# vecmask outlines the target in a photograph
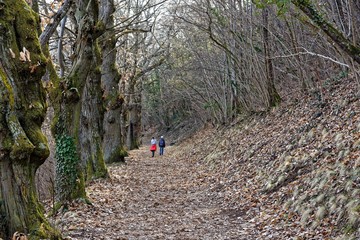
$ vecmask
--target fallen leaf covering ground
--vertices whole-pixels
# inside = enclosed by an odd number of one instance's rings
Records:
[[[222,208],[223,197],[213,192],[209,191],[208,170],[192,161],[182,160],[178,161],[166,155],[151,158],[147,146],[138,150],[132,151],[126,164],[120,165],[113,165],[109,167],[111,179],[105,180],[98,180],[90,184],[86,191],[93,205],[88,205],[81,203],[72,203],[69,211],[58,217],[57,224],[69,238],[74,239],[249,239],[249,232],[242,230],[248,225],[242,218],[243,213],[230,210],[226,210]],[[168,147],[166,151],[171,151],[172,147]]]
[[[240,119],[231,126],[220,128],[205,128],[176,146],[167,147],[165,155],[151,158],[147,146],[131,152],[126,164],[109,166],[111,179],[93,181],[87,188],[88,195],[94,204],[73,203],[68,212],[58,215],[55,220],[57,225],[69,239],[299,239],[359,239],[360,208],[360,97],[358,84],[350,78],[324,84],[319,92],[283,102],[281,106],[265,114],[254,115],[250,118]]]

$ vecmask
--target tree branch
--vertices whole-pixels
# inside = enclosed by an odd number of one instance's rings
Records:
[[[272,59],[280,58],[284,58],[297,56],[302,55],[310,55],[320,57],[333,62],[342,66],[349,68],[350,66],[344,63],[338,61],[327,56],[324,56],[324,55],[312,52],[311,52],[304,48],[301,48],[306,51],[302,52],[298,52],[293,54],[277,56],[272,57]]]
[[[48,42],[51,36],[55,31],[57,27],[60,23],[61,21],[66,15],[68,11],[74,2],[74,0],[65,0],[64,4],[61,7],[57,13],[53,16],[52,21],[53,19],[52,23],[48,24],[45,29],[41,34],[39,38],[41,46],[45,46]]]
[[[147,73],[160,66],[165,62],[165,58],[162,58],[158,60],[158,61],[144,69],[137,73],[134,77],[134,79],[138,79],[143,76]]]
[[[291,2],[296,6],[315,23],[318,27],[324,31],[326,35],[330,37],[335,43],[355,61],[360,65],[360,47],[355,45],[348,39],[338,30],[332,25],[328,22],[319,14],[314,5],[310,1],[298,0],[292,0]]]

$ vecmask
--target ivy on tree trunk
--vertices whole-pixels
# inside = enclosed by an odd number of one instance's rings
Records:
[[[91,180],[92,178],[107,177],[108,175],[103,156],[102,145],[102,121],[103,111],[101,85],[101,58],[99,46],[96,39],[103,34],[105,30],[104,24],[98,19],[99,5],[98,1],[80,0],[76,2],[76,10],[75,17],[77,26],[74,63],[73,64],[68,77],[64,82],[64,94],[61,108],[62,108],[65,132],[74,139],[74,143],[76,146],[82,170],[86,180]]]

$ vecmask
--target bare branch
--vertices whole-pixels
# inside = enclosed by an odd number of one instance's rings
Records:
[[[53,16],[52,21],[53,19],[52,23],[48,24],[45,29],[39,37],[41,46],[43,46],[47,44],[51,36],[55,31],[57,27],[60,23],[61,21],[66,15],[68,11],[74,2],[74,0],[65,0],[64,4],[62,6],[58,12]]]
[[[316,24],[319,28],[323,30],[326,35],[330,37],[333,41],[335,43],[346,53],[360,65],[360,47],[353,43],[348,39],[332,24],[324,19],[317,11],[310,1],[292,0],[291,2],[296,6]]]
[[[302,52],[298,52],[293,54],[277,56],[272,57],[272,59],[281,58],[285,58],[292,57],[300,55],[308,55],[320,57],[333,62],[342,66],[344,66],[348,68],[350,68],[350,66],[344,63],[338,61],[327,56],[324,56],[324,55],[312,52],[311,52],[304,48],[301,48],[306,51]]]

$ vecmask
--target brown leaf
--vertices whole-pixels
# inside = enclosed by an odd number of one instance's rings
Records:
[[[13,52],[11,48],[9,48],[9,49],[11,56],[13,59],[17,57],[16,56],[14,52]]]
[[[24,52],[20,52],[19,60],[23,62],[26,62],[26,56]]]
[[[30,67],[29,65],[30,73],[34,73],[37,67],[37,65],[31,65]]]
[[[23,47],[23,51],[25,54],[26,60],[30,62],[31,62],[30,53],[25,47]]]

